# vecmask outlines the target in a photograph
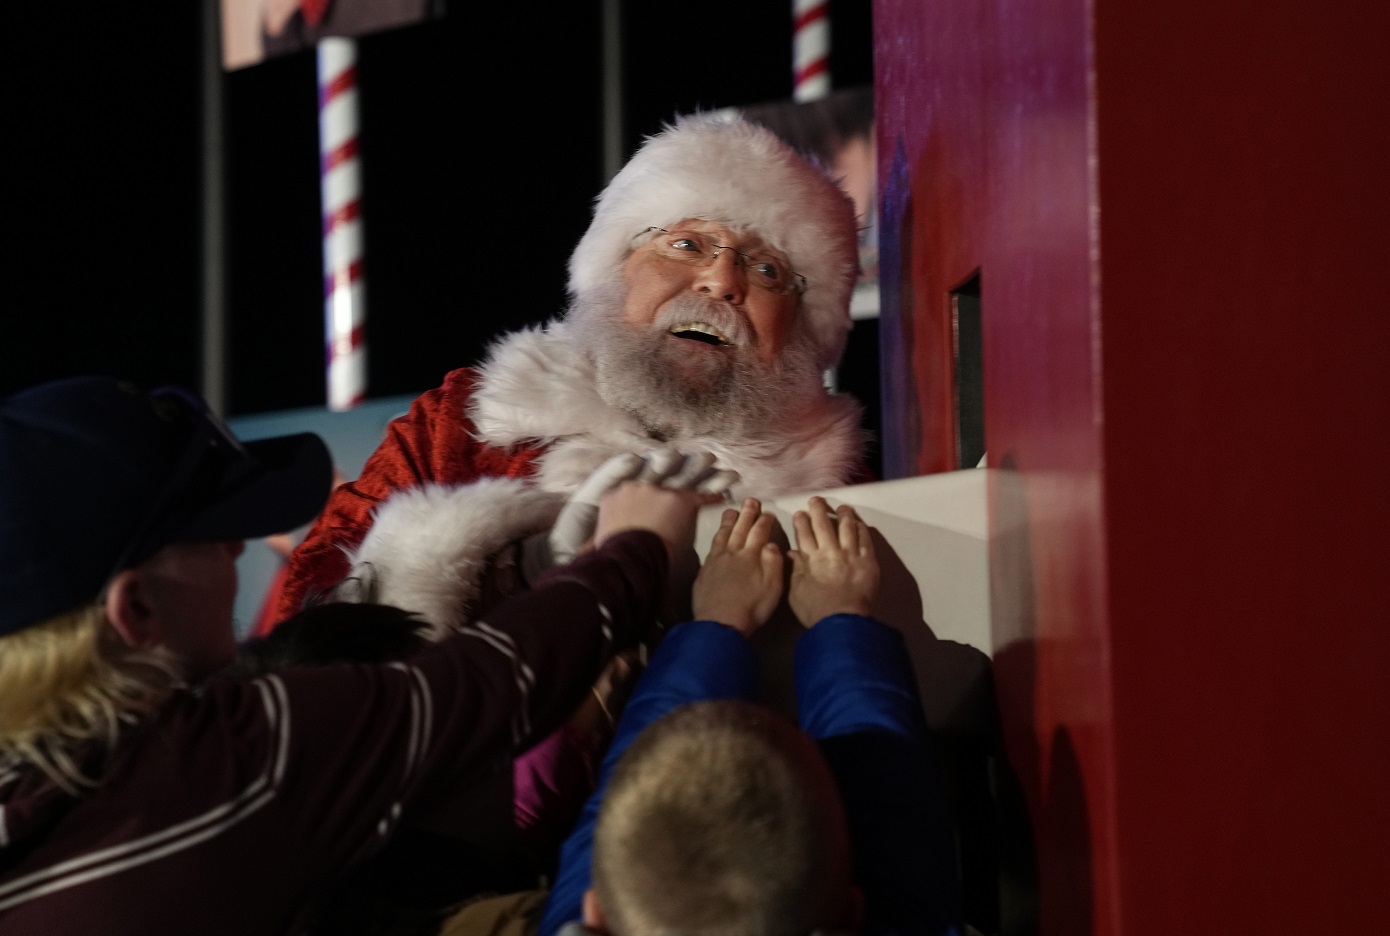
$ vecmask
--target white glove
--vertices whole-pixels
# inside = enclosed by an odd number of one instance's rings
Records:
[[[625,481],[635,480],[680,490],[688,489],[723,494],[740,478],[736,471],[714,468],[715,456],[706,452],[683,454],[673,449],[656,449],[643,456],[625,453],[611,457],[590,475],[565,504],[550,531],[534,534],[522,543],[521,571],[529,583],[547,568],[570,561],[593,536],[597,520],[599,503],[605,494]]]
[[[739,479],[737,471],[715,468],[715,456],[707,452],[695,452],[681,457],[681,463],[660,483],[666,487],[680,490],[691,489],[709,493],[725,494]]]
[[[592,534],[596,524],[599,502],[605,493],[624,481],[634,478],[646,467],[645,459],[633,453],[623,453],[610,458],[591,474],[564,505],[551,529],[534,534],[523,541],[521,549],[521,573],[529,584],[548,568],[569,561]]]
[[[572,559],[592,536],[596,526],[599,503],[604,495],[622,483],[648,473],[648,461],[633,453],[624,453],[610,458],[591,474],[564,505],[546,538],[552,565],[564,564]]]
[[[694,490],[706,493],[725,493],[740,477],[736,471],[715,468],[715,456],[707,451],[684,454],[672,449],[659,449],[648,453],[644,460],[644,466],[635,480],[656,484],[673,490]]]

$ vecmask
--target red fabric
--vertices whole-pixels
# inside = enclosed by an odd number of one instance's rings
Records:
[[[384,440],[368,460],[359,477],[334,491],[320,516],[290,558],[287,576],[273,618],[275,624],[298,611],[307,597],[336,585],[349,571],[343,549],[358,547],[371,525],[373,510],[394,492],[430,482],[453,485],[470,483],[484,477],[523,477],[531,475],[535,459],[545,450],[540,446],[495,447],[477,440],[475,427],[466,414],[478,375],[467,367],[449,373],[441,386],[418,397],[407,413],[389,424]]]
[[[303,18],[309,25],[318,26],[323,21],[331,0],[300,0],[300,11]]]
[[[247,635],[252,638],[262,637],[269,633],[279,619],[278,611],[282,593],[288,580],[288,567],[284,562],[278,566],[266,591],[258,614]]]

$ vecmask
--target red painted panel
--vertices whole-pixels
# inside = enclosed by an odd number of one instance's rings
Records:
[[[1095,296],[1093,188],[1089,157],[1088,18],[1084,0],[1020,0],[992,5],[881,0],[875,4],[876,106],[881,193],[884,374],[895,374],[898,336],[911,336],[912,395],[885,399],[885,428],[908,425],[916,432],[916,472],[952,468],[949,291],[977,269],[981,271],[988,464],[1005,470],[991,494],[995,664],[1008,751],[1029,802],[1040,852],[1043,933],[1118,932],[1106,624]]]
[[[1000,470],[991,492],[995,668],[1009,754],[1029,800],[1041,869],[1042,932],[1064,934],[1389,932],[1385,716],[1390,715],[1390,611],[1381,591],[1390,522],[1390,139],[1390,86],[1381,63],[1390,7],[1364,0],[1333,5],[1193,0],[1155,5],[1078,0],[1008,0],[993,4],[876,0],[874,10],[884,318],[885,452],[899,446],[904,474],[950,468],[949,289],[981,268],[989,464]]]
[[[1386,123],[1390,100],[1382,51],[1390,20],[1385,4],[1356,0],[1330,5],[1275,0],[1259,7],[1190,1],[1146,10],[1132,4],[1097,19],[1102,226],[1104,405],[1118,796],[1126,918],[1135,933],[1171,932],[1200,918],[1204,930],[1254,932],[1389,932],[1386,781],[1390,751],[1381,723],[1390,709],[1390,611],[1381,593],[1390,521],[1390,287],[1390,189]]]

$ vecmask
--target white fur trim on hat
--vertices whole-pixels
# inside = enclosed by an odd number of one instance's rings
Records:
[[[799,318],[818,351],[818,363],[826,369],[838,363],[851,322],[849,307],[859,268],[858,231],[853,200],[827,174],[768,129],[740,118],[709,113],[683,116],[646,141],[597,199],[593,221],[569,261],[569,290],[576,295],[609,280],[621,268],[637,236],[651,225],[664,227],[689,218],[709,220],[754,233],[787,256],[794,270],[808,280]]]

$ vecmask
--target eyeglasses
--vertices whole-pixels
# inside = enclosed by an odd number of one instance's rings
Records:
[[[744,270],[750,285],[780,295],[805,293],[807,282],[804,276],[790,269],[789,265],[776,257],[764,254],[751,254],[714,242],[710,235],[688,230],[673,231],[653,226],[645,229],[642,234],[656,232],[663,236],[654,237],[650,243],[656,253],[664,259],[704,266],[713,263],[721,250],[734,251],[736,264]]]

